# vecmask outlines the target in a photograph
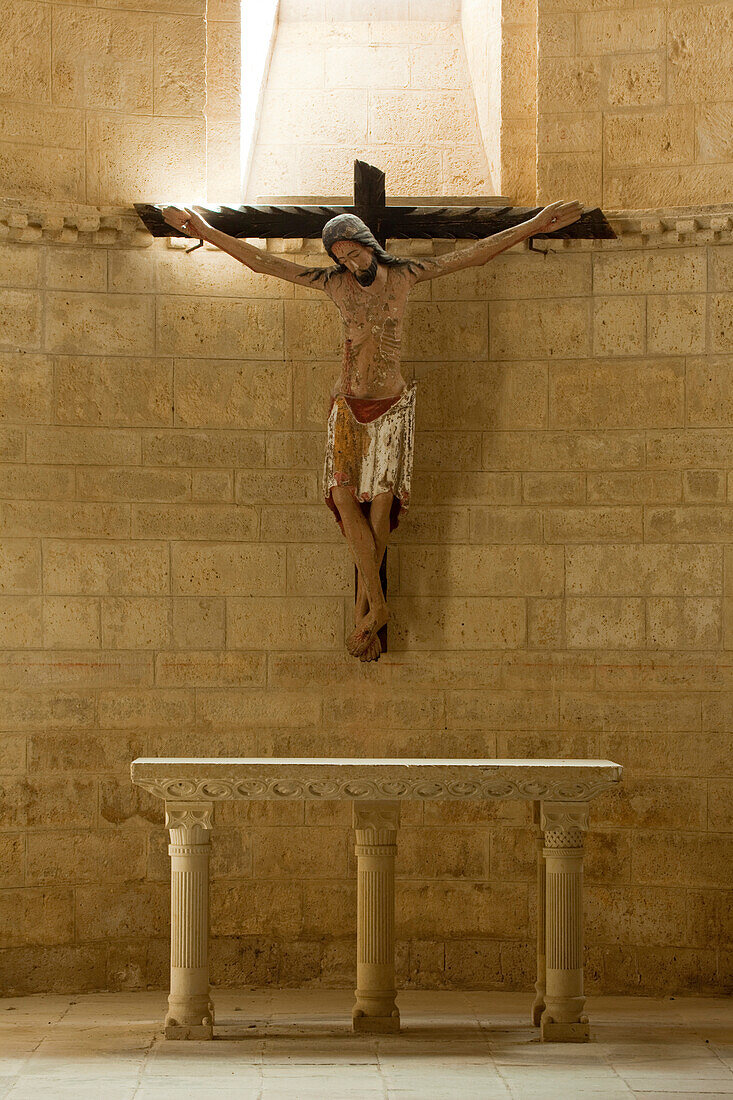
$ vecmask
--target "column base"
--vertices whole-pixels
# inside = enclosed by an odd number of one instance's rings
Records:
[[[164,1030],[164,1038],[167,1040],[213,1040],[213,1024],[208,1024],[188,1025],[166,1024]]]
[[[352,1015],[352,1028],[354,1032],[367,1033],[396,1033],[400,1031],[400,1020],[399,1011],[395,1008],[392,1014],[387,1016],[366,1016],[361,1009],[354,1009]]]
[[[164,1024],[164,1035],[166,1039],[177,1040],[213,1040],[214,1010],[213,1005],[207,996],[197,997],[190,1002],[169,999],[169,1005]]]
[[[546,1006],[543,996],[538,996],[533,1003],[531,1011],[531,1021],[534,1027],[539,1027],[541,1023],[541,1018]]]
[[[540,1037],[542,1042],[574,1042],[578,1043],[590,1041],[590,1031],[588,1018],[584,1016],[577,1022],[561,1023],[555,1021],[544,1011],[540,1023]]]

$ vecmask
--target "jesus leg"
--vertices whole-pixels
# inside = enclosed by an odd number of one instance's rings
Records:
[[[375,496],[369,508],[369,522],[374,539],[378,571],[380,569],[390,531],[390,515],[394,495],[388,491]],[[357,629],[361,626],[368,612],[368,600],[362,574],[357,570],[357,591],[354,612],[354,622]],[[382,649],[379,637],[375,636],[369,648],[361,652],[360,661],[365,662],[379,659]]]
[[[373,639],[387,620],[389,614],[379,578],[379,565],[376,555],[375,539],[370,525],[350,490],[342,486],[335,486],[332,490],[332,498],[339,512],[345,534],[358,570],[363,579],[369,606],[369,610],[347,642],[347,647],[354,656],[360,656],[371,644]]]

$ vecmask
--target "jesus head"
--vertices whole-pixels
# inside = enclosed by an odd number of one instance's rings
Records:
[[[327,222],[322,231],[322,240],[329,255],[342,268],[350,271],[361,285],[368,286],[373,282],[376,276],[379,262],[389,265],[399,264],[403,261],[385,251],[364,222],[354,214],[346,213],[335,216]]]

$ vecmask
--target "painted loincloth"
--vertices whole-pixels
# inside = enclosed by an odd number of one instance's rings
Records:
[[[332,489],[336,486],[348,487],[366,514],[370,502],[380,493],[391,492],[394,496],[390,517],[390,531],[398,525],[400,511],[409,507],[413,449],[416,382],[411,382],[398,396],[382,399],[359,398],[339,393],[332,401],[328,421],[328,431],[323,478],[323,489],[327,505],[333,512],[343,533],[343,524],[332,498]]]

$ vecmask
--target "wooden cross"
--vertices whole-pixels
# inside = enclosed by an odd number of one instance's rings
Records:
[[[365,162],[354,160],[354,201],[352,205],[254,205],[207,207],[199,205],[195,207],[213,227],[234,237],[320,239],[325,223],[337,214],[354,213],[365,222],[384,248],[387,239],[472,239],[488,236],[527,220],[541,211],[543,207],[484,206],[386,205],[385,172]],[[535,234],[539,238],[616,238],[615,234],[599,207],[584,211],[577,221],[559,231]],[[187,236],[166,223],[160,209],[168,204],[133,203],[139,215],[152,236]]]
[[[535,207],[446,205],[386,205],[385,172],[357,158],[354,163],[354,200],[352,205],[333,205],[315,200],[313,204],[220,206],[212,209],[198,204],[194,209],[201,213],[209,224],[233,237],[248,238],[283,238],[320,239],[324,225],[337,214],[354,213],[363,220],[383,247],[388,239],[476,239],[488,236],[526,221],[542,210],[542,206]],[[585,210],[577,221],[558,231],[535,234],[539,238],[616,238],[600,207]],[[161,208],[169,204],[134,203],[135,209],[153,237],[189,235],[177,230],[163,219]],[[380,568],[380,581],[387,597],[386,550]],[[387,626],[379,631],[382,650],[387,651]],[[358,573],[355,567],[355,595],[357,586]]]

